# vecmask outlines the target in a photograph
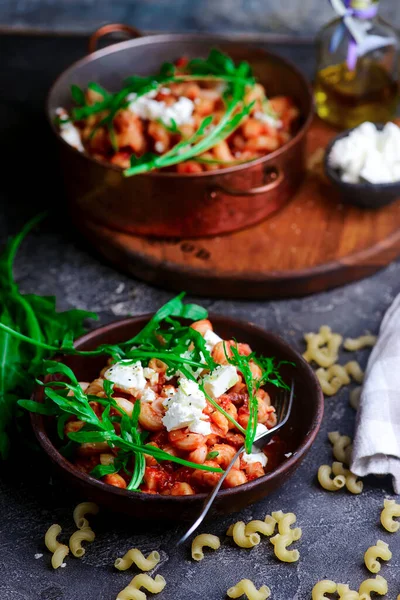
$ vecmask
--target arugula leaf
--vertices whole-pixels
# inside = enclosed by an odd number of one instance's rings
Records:
[[[93,91],[101,95],[104,99],[109,97],[110,95],[108,91],[96,82],[91,82],[87,85],[88,89]]]
[[[13,276],[13,265],[20,244],[32,228],[44,218],[45,214],[41,214],[29,221],[19,233],[9,241],[0,256],[0,304],[1,308],[0,319],[0,457],[4,459],[8,455],[10,435],[18,397],[31,395],[35,377],[40,368],[43,358],[59,349],[61,341],[68,335],[69,339],[80,335],[84,332],[83,321],[87,318],[97,317],[92,313],[72,310],[61,313],[56,312],[55,299],[28,294],[21,294]]]
[[[105,465],[100,464],[95,467],[92,470],[89,474],[93,477],[99,479],[103,477],[108,474],[113,474],[117,472],[118,472],[118,468],[113,464],[107,465]]]
[[[162,321],[171,316],[189,319],[194,321],[207,318],[208,314],[207,309],[195,304],[184,304],[182,301],[185,295],[186,294],[183,292],[169,301],[160,308],[142,330],[135,337],[121,345],[127,345],[138,344],[150,337],[155,331]]]
[[[82,89],[77,85],[73,84],[72,86],[71,84],[71,95],[73,99],[76,103],[77,104],[82,106],[86,104],[85,95]]]
[[[206,456],[206,460],[210,460],[215,458],[219,456],[219,452],[217,451],[210,451]]]

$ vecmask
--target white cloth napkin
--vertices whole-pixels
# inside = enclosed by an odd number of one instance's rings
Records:
[[[356,475],[363,476],[370,474],[392,474],[395,494],[400,494],[400,295],[398,295],[386,313],[382,322],[378,340],[370,356],[365,375],[358,413],[351,468]]]

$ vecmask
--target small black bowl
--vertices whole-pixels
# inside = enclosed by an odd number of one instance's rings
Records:
[[[344,203],[366,208],[380,208],[390,204],[400,198],[400,182],[376,184],[368,183],[349,183],[342,181],[339,171],[329,165],[329,157],[334,144],[339,140],[349,135],[355,128],[344,131],[336,136],[329,144],[326,149],[324,160],[324,166],[325,172],[330,181],[341,192],[341,199]],[[385,125],[379,124],[375,124],[378,130],[382,130]]]

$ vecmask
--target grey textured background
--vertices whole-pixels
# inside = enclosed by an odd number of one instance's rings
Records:
[[[30,27],[49,30],[89,32],[105,22],[117,21],[132,24],[143,30],[212,32],[225,31],[248,32],[263,34],[269,32],[299,35],[303,36],[312,35],[334,15],[328,0],[78,0],[3,0],[0,4],[0,25],[16,28]],[[400,12],[398,0],[381,0],[381,15],[400,28]]]
[[[317,485],[316,476],[319,465],[333,460],[326,432],[337,429],[351,435],[354,428],[355,414],[348,404],[348,389],[344,389],[335,397],[326,400],[326,410],[321,431],[307,458],[293,477],[278,491],[237,515],[204,524],[202,530],[221,535],[222,547],[216,554],[209,553],[199,565],[190,560],[189,546],[174,548],[184,529],[182,525],[166,523],[163,529],[156,525],[142,523],[103,511],[93,522],[97,537],[81,561],[68,556],[66,568],[53,572],[43,541],[45,530],[56,521],[63,526],[62,542],[73,532],[72,510],[77,500],[61,482],[52,477],[46,457],[32,452],[16,454],[11,462],[0,467],[0,600],[114,600],[136,571],[116,572],[112,565],[128,548],[136,546],[144,551],[159,550],[163,561],[156,569],[169,582],[158,600],[223,600],[226,589],[244,577],[253,578],[258,587],[267,583],[272,589],[272,600],[310,600],[313,584],[322,577],[347,582],[355,589],[368,574],[362,562],[364,551],[379,539],[388,542],[393,552],[393,560],[382,567],[382,574],[389,582],[389,599],[394,600],[400,592],[400,533],[390,535],[380,527],[379,517],[385,495],[392,495],[391,482],[386,478],[367,478],[364,493],[356,497],[342,491],[335,494],[326,492]],[[92,255],[62,214],[62,186],[58,174],[54,142],[42,114],[45,94],[56,75],[71,62],[84,54],[87,42],[85,38],[3,36],[0,40],[0,136],[7,151],[2,167],[0,241],[17,231],[26,220],[44,207],[51,207],[51,218],[29,237],[18,254],[16,277],[23,291],[56,295],[60,310],[73,306],[98,311],[102,324],[123,315],[144,313],[155,309],[169,298],[170,294],[119,274]],[[213,311],[252,321],[279,334],[300,350],[304,349],[302,334],[327,322],[336,331],[353,337],[368,330],[376,332],[384,312],[400,289],[400,261],[371,278],[336,290],[302,299],[267,302],[236,302],[202,299],[202,303]],[[297,543],[302,558],[295,565],[277,562],[267,539],[251,551],[238,549],[224,534],[228,525],[236,519],[262,518],[267,512],[280,509],[295,512],[303,532],[303,539]],[[292,57],[310,76],[314,67],[312,45],[271,47]],[[365,365],[368,351],[354,355]],[[33,558],[36,553],[44,554],[38,559]]]

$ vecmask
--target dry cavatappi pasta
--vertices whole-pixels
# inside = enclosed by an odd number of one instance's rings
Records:
[[[369,347],[373,347],[377,340],[377,336],[369,334],[367,334],[354,339],[352,338],[346,338],[343,344],[343,348],[348,351],[357,351],[364,348]]]
[[[72,534],[69,541],[69,546],[72,553],[75,557],[80,558],[85,554],[85,550],[82,546],[83,541],[89,542],[93,542],[95,538],[95,534],[90,527],[84,527],[81,529],[79,529]]]
[[[334,581],[330,580],[321,580],[316,583],[313,588],[312,593],[312,600],[325,600],[326,597],[325,594],[331,594],[335,593],[337,589],[337,585]]]
[[[69,548],[64,544],[60,543],[57,539],[62,530],[59,524],[53,524],[47,531],[45,535],[45,544],[49,551],[53,553],[52,557],[51,562],[53,569],[59,568],[63,563],[65,558],[69,553]]]
[[[394,500],[384,499],[384,507],[381,513],[381,518],[380,516],[381,523],[386,530],[392,533],[394,533],[398,531],[400,527],[400,522],[394,521],[394,518],[400,517],[400,504],[397,504]]]
[[[265,600],[269,597],[271,593],[269,588],[265,584],[257,590],[254,584],[251,580],[247,579],[243,579],[234,586],[227,590],[227,594],[229,598],[239,598],[244,595],[246,596],[248,600]]]
[[[251,533],[248,535],[246,535],[246,527],[244,521],[239,521],[229,527],[226,533],[227,536],[232,536],[234,541],[239,547],[244,548],[252,548],[260,543],[260,535],[257,533]]]
[[[296,515],[293,513],[284,513],[281,511],[272,512],[272,517],[278,524],[278,530],[279,534],[284,535],[290,534],[292,536],[292,540],[295,541],[299,540],[301,538],[302,532],[301,528],[297,527],[292,529],[291,527],[296,521]]]
[[[380,595],[387,594],[388,590],[388,585],[386,579],[379,575],[377,575],[376,578],[371,578],[366,580],[361,583],[359,590],[359,594],[360,600],[371,600],[371,593],[374,592]]]
[[[358,383],[362,383],[364,379],[364,373],[359,364],[357,361],[350,361],[344,365],[345,368],[347,373],[352,377],[352,379]]]
[[[328,433],[328,438],[333,446],[333,455],[336,460],[349,465],[350,461],[352,450],[352,441],[350,437],[345,435],[341,435],[338,431]]]
[[[318,476],[318,481],[322,488],[328,491],[332,491],[333,492],[343,488],[346,484],[346,478],[342,475],[338,475],[332,478],[332,468],[328,465],[321,465],[319,468],[317,478]]]
[[[99,511],[99,507],[95,503],[91,502],[84,502],[79,504],[75,508],[73,512],[73,518],[76,525],[79,529],[86,528],[84,527],[89,527],[89,522],[84,516],[88,514],[96,515]]]
[[[300,557],[300,552],[296,549],[288,550],[288,546],[292,544],[295,541],[291,533],[283,534],[278,533],[278,534],[271,538],[270,537],[270,542],[273,543],[275,556],[281,561],[290,563],[298,561]]]
[[[388,544],[383,541],[379,539],[375,545],[368,548],[364,555],[364,561],[366,566],[369,571],[375,574],[381,570],[381,565],[377,559],[380,559],[386,561],[390,560],[392,557],[392,553],[389,548]]]
[[[361,396],[362,386],[358,386],[351,390],[350,393],[349,402],[351,406],[354,410],[358,410]]]
[[[334,396],[344,385],[348,385],[351,382],[350,375],[356,382],[361,383],[364,375],[359,364],[355,361],[351,361],[343,365],[335,364],[326,369],[322,368],[317,369],[315,373],[320,384],[324,394],[328,396]]]
[[[330,327],[326,325],[320,327],[319,333],[306,333],[304,336],[307,346],[306,352],[302,356],[309,362],[315,361],[320,367],[326,368],[335,364],[338,359],[338,352],[343,339],[341,335],[333,333]]]
[[[204,556],[203,547],[208,547],[214,550],[220,549],[220,538],[212,534],[200,534],[193,539],[191,550],[191,554],[193,559],[197,561],[203,560]]]
[[[140,590],[141,586],[153,594],[158,594],[165,588],[166,584],[165,578],[158,574],[153,580],[148,574],[141,573],[133,578],[128,586],[121,591],[118,595],[117,600],[146,600],[146,595]]]
[[[339,600],[359,600],[359,596],[358,591],[352,590],[350,590],[349,585],[345,584],[337,584],[337,591],[339,598]]]
[[[266,536],[270,536],[274,533],[277,522],[271,515],[266,515],[264,521],[258,520],[253,520],[248,523],[245,528],[245,535],[249,535],[253,533],[260,533]]]
[[[125,571],[131,567],[133,563],[142,571],[149,571],[153,569],[160,561],[160,554],[156,551],[152,551],[146,558],[140,550],[136,548],[131,548],[133,549],[128,550],[122,558],[117,558],[114,564],[115,568],[121,571]]]
[[[350,470],[344,468],[342,462],[334,462],[332,465],[332,471],[335,476],[345,476],[345,483],[347,490],[354,494],[358,494],[362,492],[363,488],[363,482],[357,479],[357,476],[353,474]]]

